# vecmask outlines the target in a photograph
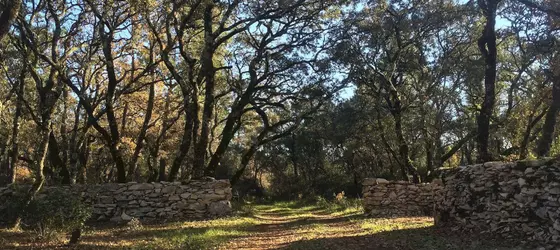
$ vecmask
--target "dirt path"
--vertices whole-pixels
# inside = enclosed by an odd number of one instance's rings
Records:
[[[316,212],[304,213],[296,211],[296,213],[290,215],[280,212],[268,212],[253,216],[263,223],[255,226],[249,230],[249,234],[245,237],[235,238],[220,249],[279,249],[289,247],[292,243],[312,238],[320,238],[332,237],[341,232],[338,231],[345,231],[344,235],[349,235],[356,234],[359,228],[349,220],[352,217],[340,216],[335,216]],[[321,227],[328,225],[328,228],[336,228],[336,231],[326,229]]]
[[[338,213],[330,213],[323,210],[311,207],[283,207],[283,208],[258,209],[253,216],[259,220],[259,224],[250,228],[246,236],[233,239],[219,249],[406,249],[395,245],[391,246],[381,241],[374,241],[371,232],[377,229],[386,230],[382,228],[394,222],[397,230],[401,225],[407,225],[412,228],[430,226],[432,218],[422,217],[393,219],[381,225],[369,225],[367,219],[362,216],[360,212]]]
[[[303,249],[307,250],[318,249],[324,250],[329,249],[405,249],[415,250],[422,249],[518,249],[508,245],[496,245],[481,238],[466,237],[433,227],[433,219],[429,217],[411,217],[379,219],[366,218],[361,213],[356,211],[347,213],[334,213],[311,207],[300,208],[296,207],[260,207],[253,215],[260,223],[245,230],[246,234],[242,237],[235,238],[222,245],[219,249]]]

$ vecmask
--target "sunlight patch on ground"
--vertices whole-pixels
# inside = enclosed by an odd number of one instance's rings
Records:
[[[426,228],[434,225],[433,218],[427,217],[407,217],[403,218],[395,218],[391,219],[381,218],[374,218],[370,219],[356,220],[355,222],[360,224],[360,227],[372,233],[384,232],[389,231],[408,229]]]

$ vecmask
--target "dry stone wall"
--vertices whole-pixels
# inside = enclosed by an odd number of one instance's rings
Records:
[[[93,211],[91,220],[120,222],[137,218],[141,220],[167,220],[196,219],[227,216],[232,212],[230,202],[232,195],[231,187],[228,180],[215,180],[210,178],[200,181],[192,181],[183,184],[179,182],[141,183],[113,183],[94,185],[78,185],[54,187],[45,187],[38,196],[45,195],[55,189],[62,189],[74,195],[79,195],[87,204],[91,204]],[[14,192],[14,187],[0,188],[0,208]]]
[[[437,225],[448,226],[463,230],[482,232],[487,232],[507,238],[520,239],[547,249],[560,249],[560,167],[558,162],[542,160],[544,161],[529,161],[508,163],[498,162],[491,162],[458,168],[448,172],[444,178],[444,187],[436,206],[435,217]]]
[[[369,178],[364,180],[362,184],[363,190],[363,200],[365,213],[371,216],[398,216],[407,215],[411,216],[416,215],[432,215],[434,207],[435,196],[442,186],[437,182],[432,183],[414,184],[403,181],[389,181],[379,178]]]

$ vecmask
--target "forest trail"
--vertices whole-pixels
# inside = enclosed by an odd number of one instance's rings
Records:
[[[299,242],[304,242],[307,240],[315,240],[325,238],[349,237],[359,235],[362,230],[353,220],[360,215],[352,211],[345,213],[332,214],[313,206],[306,207],[274,206],[269,207],[260,205],[252,216],[257,219],[260,223],[249,229],[249,234],[244,237],[235,238],[219,249],[278,249],[294,247]],[[357,249],[355,245],[352,249]]]
[[[68,248],[64,241],[43,241],[26,232],[0,229],[0,249],[78,249],[83,250],[96,249],[170,249],[286,249],[319,250],[337,249],[416,250],[491,250],[522,249],[507,245],[500,241],[489,240],[484,237],[461,234],[434,227],[432,217],[422,217],[369,218],[364,216],[359,203],[341,206],[308,204],[293,201],[264,204],[246,204],[238,208],[237,215],[226,218],[207,220],[148,224],[137,227],[124,226],[97,227],[92,225],[87,227],[79,244]]]
[[[283,203],[271,205],[261,205],[254,208],[252,217],[256,218],[259,223],[245,229],[246,235],[235,238],[220,246],[219,249],[300,249],[305,250],[322,249],[424,249],[514,249],[510,246],[497,246],[478,239],[459,237],[433,227],[433,218],[429,217],[372,218],[365,217],[359,209],[348,208],[341,211],[335,211],[315,206],[299,206],[295,203]]]

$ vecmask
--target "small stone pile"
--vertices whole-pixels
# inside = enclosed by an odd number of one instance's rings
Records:
[[[135,218],[142,220],[164,220],[197,219],[215,217],[221,217],[231,214],[231,203],[232,193],[230,184],[228,180],[215,180],[211,177],[204,180],[194,180],[187,183],[173,182],[147,183],[112,183],[93,185],[81,185],[46,187],[40,192],[39,197],[55,189],[62,189],[74,195],[79,195],[85,203],[90,204],[93,208],[91,220],[116,222],[129,221]],[[12,187],[0,188],[0,207],[13,192]]]
[[[432,215],[435,199],[434,197],[441,188],[441,186],[437,181],[432,183],[414,184],[404,181],[389,181],[379,178],[369,178],[364,180],[362,184],[363,188],[363,200],[365,213],[370,216],[380,217],[389,216],[407,216]]]
[[[524,161],[508,163],[500,162],[491,162],[458,168],[446,173],[444,188],[437,202],[435,218],[437,225],[449,226],[464,230],[482,232],[488,232],[499,235],[505,238],[514,238],[537,244],[549,249],[558,249],[560,242],[560,170],[558,162],[547,160],[539,161]]]

